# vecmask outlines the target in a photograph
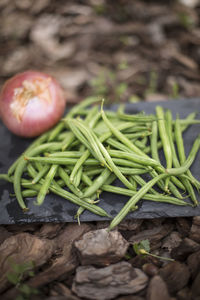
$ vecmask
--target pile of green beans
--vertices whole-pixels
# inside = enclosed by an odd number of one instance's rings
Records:
[[[185,154],[183,132],[192,124],[199,124],[200,120],[195,120],[196,113],[189,114],[185,119],[179,119],[178,115],[173,121],[171,110],[165,110],[160,106],[156,107],[154,116],[141,113],[132,115],[126,114],[122,104],[116,112],[103,110],[103,101],[100,108],[97,104],[99,100],[95,97],[90,97],[73,107],[67,115],[53,128],[36,139],[26,150],[10,167],[7,174],[0,174],[0,179],[6,180],[13,183],[14,192],[20,206],[23,210],[27,210],[24,198],[36,197],[35,205],[42,205],[48,193],[53,193],[79,206],[76,216],[78,220],[85,209],[101,216],[111,218],[109,214],[96,203],[100,202],[99,195],[104,191],[124,195],[130,197],[122,209],[110,223],[109,231],[118,225],[128,213],[137,209],[140,200],[168,203],[174,205],[198,206],[195,188],[199,193],[200,183],[191,173],[190,168],[200,147],[200,134],[195,140],[187,158]],[[114,186],[113,182],[118,178],[125,187]],[[161,164],[160,153],[161,148],[163,150],[165,162]],[[190,201],[184,201],[185,194],[189,196]]]

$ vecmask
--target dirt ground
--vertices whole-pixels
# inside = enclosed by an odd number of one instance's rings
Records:
[[[200,5],[199,1],[161,1],[117,0],[113,1],[97,0],[76,1],[70,0],[0,0],[0,87],[10,77],[19,72],[29,69],[44,71],[56,77],[64,89],[69,105],[79,102],[88,95],[101,95],[109,102],[163,101],[171,99],[198,98],[200,94]],[[117,239],[122,242],[122,254],[116,255],[119,245],[113,241],[113,254],[109,253],[109,247],[105,249],[103,254],[94,254],[90,248],[85,255],[76,242],[87,237],[87,233],[102,234],[102,228],[107,228],[107,223],[101,222],[86,224],[44,224],[0,226],[0,299],[15,299],[18,292],[18,299],[62,299],[75,300],[82,299],[155,300],[159,299],[200,300],[200,217],[169,219],[128,221],[119,226]],[[132,243],[149,239],[152,254],[176,259],[172,262],[149,256],[143,257],[133,252]],[[111,268],[120,263],[126,263],[120,278],[115,278],[113,274],[118,274],[122,271],[102,268]],[[14,276],[10,280],[4,275],[11,270],[11,266],[15,265]],[[123,288],[115,295],[110,289],[111,285]],[[128,285],[134,279],[134,289]],[[23,266],[24,261],[35,264]],[[100,246],[98,237],[96,243]],[[108,277],[101,276],[108,273]],[[33,269],[34,274],[29,272]],[[126,256],[123,252],[125,248]]]

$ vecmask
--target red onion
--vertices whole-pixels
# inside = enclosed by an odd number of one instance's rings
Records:
[[[35,137],[48,130],[59,121],[63,114],[65,108],[66,102],[64,98],[63,92],[60,86],[55,79],[48,75],[47,74],[35,71],[26,71],[26,72],[18,74],[7,81],[4,85],[0,94],[0,115],[3,122],[8,129],[17,135],[24,137]]]

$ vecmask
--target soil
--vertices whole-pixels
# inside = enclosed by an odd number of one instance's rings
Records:
[[[70,0],[51,1],[47,0],[0,0],[0,86],[13,75],[28,69],[36,69],[54,75],[63,87],[69,105],[79,102],[88,95],[99,95],[111,102],[162,101],[171,99],[198,98],[200,93],[200,74],[199,70],[200,56],[200,1],[165,1],[117,0],[113,1],[97,0],[76,1]],[[160,299],[195,300],[200,299],[200,217],[193,218],[178,218],[151,220],[124,221],[117,229],[117,241],[111,245],[92,253],[92,243],[86,243],[90,249],[78,245],[87,238],[88,233],[95,236],[95,248],[102,240],[98,234],[108,226],[108,222],[96,222],[79,224],[30,224],[6,226],[0,225],[0,299],[15,299],[18,292],[25,299],[111,299],[126,300]],[[148,256],[137,255],[133,250],[133,244],[149,239],[150,245],[150,253],[175,260],[170,262],[166,260]],[[9,281],[6,274],[13,274]],[[135,283],[133,289],[131,285],[132,279]],[[115,284],[114,292],[110,287]],[[24,262],[30,263],[24,267]]]

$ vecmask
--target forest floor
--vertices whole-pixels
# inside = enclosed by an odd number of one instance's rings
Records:
[[[90,95],[98,95],[111,102],[162,101],[173,99],[180,101],[184,98],[198,98],[200,94],[200,5],[193,7],[185,6],[178,1],[161,1],[119,0],[115,1],[95,0],[78,1],[68,0],[53,1],[49,0],[0,0],[0,86],[13,75],[28,69],[34,69],[46,72],[56,77],[64,89],[69,106]],[[188,218],[165,218],[153,220],[140,220],[124,221],[115,231],[108,234],[104,228],[108,227],[108,222],[96,222],[76,224],[57,224],[49,223],[0,226],[0,299],[14,299],[18,293],[18,299],[78,300],[82,299],[155,300],[159,299],[200,300],[200,217]],[[134,242],[149,250],[151,254],[163,256],[165,260],[148,255],[142,256],[133,251]],[[110,241],[102,245],[101,240]],[[175,260],[170,262],[165,259],[172,258]]]

